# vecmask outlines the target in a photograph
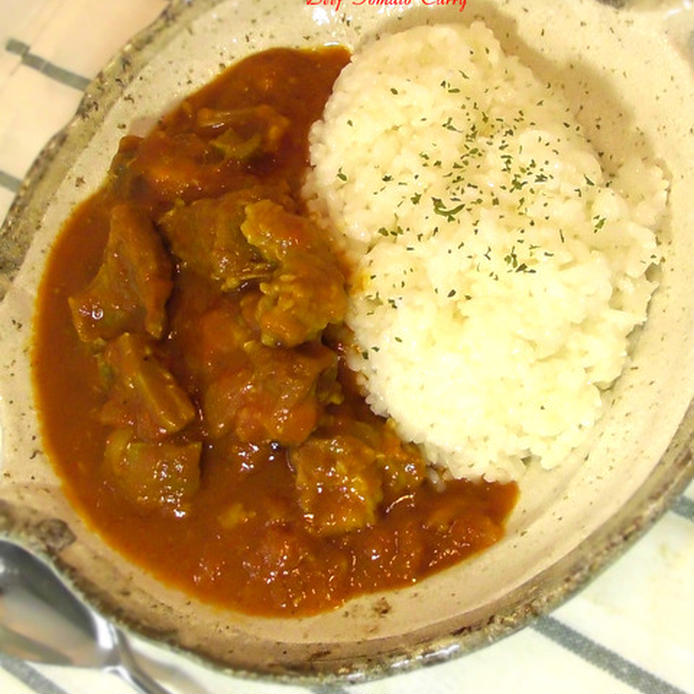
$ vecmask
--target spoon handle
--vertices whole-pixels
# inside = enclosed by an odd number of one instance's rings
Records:
[[[159,683],[140,667],[124,635],[116,628],[112,626],[113,636],[117,650],[120,656],[120,662],[108,667],[107,670],[127,682],[138,692],[142,694],[172,694],[171,691],[163,687]]]

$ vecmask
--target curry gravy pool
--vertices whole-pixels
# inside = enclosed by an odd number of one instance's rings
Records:
[[[335,78],[350,56],[340,47],[314,51],[272,50],[249,57],[187,100],[145,138],[124,137],[103,188],[79,207],[60,234],[42,280],[35,346],[35,385],[47,448],[77,505],[107,541],[161,579],[211,602],[259,615],[306,614],[330,608],[359,593],[409,584],[497,541],[516,498],[517,486],[452,480],[439,492],[431,485],[419,450],[398,440],[391,425],[368,411],[341,356],[349,335],[341,325],[345,301],[342,272],[322,233],[304,216],[299,192],[307,162],[307,131],[321,113]]]

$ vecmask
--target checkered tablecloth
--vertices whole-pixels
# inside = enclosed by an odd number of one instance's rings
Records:
[[[330,686],[293,686],[222,675],[132,637],[132,646],[143,667],[171,691],[183,694],[221,694],[301,692],[348,692],[352,694],[388,694],[474,692],[497,694],[512,692],[555,692],[559,694],[694,694],[694,484],[690,486],[664,517],[629,551],[569,602],[524,630],[476,653],[443,664],[371,682]],[[129,37],[151,22],[165,8],[166,0],[0,0],[0,220],[4,217],[30,165],[46,141],[70,119],[88,82]],[[134,691],[115,676],[100,672],[23,662],[4,654],[0,635],[0,691],[4,694],[66,694],[114,694]]]

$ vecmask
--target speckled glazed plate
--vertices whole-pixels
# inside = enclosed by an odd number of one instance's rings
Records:
[[[693,314],[694,242],[692,105],[694,90],[688,44],[694,14],[687,3],[642,3],[620,9],[588,0],[487,2],[468,0],[467,6],[429,7],[414,0],[404,8],[342,1],[339,11],[298,1],[203,1],[175,3],[153,26],[134,39],[89,88],[75,120],[52,141],[33,168],[0,236],[0,289],[6,292],[0,311],[0,411],[2,430],[0,518],[4,531],[48,555],[63,574],[97,609],[142,635],[235,671],[288,675],[369,675],[429,662],[486,645],[554,607],[611,560],[659,516],[692,475],[692,396],[694,392]],[[520,500],[510,519],[506,538],[487,552],[406,589],[356,598],[337,610],[309,618],[267,619],[216,609],[166,587],[116,554],[70,507],[41,444],[29,374],[33,300],[46,255],[62,223],[77,203],[98,186],[123,133],[138,128],[239,57],[272,46],[314,46],[337,41],[353,48],[368,37],[425,22],[467,22],[484,17],[507,51],[518,55],[544,79],[563,85],[595,147],[620,157],[633,149],[661,164],[671,181],[669,214],[660,238],[665,258],[647,324],[634,339],[633,357],[611,393],[607,412],[585,445],[551,473],[531,468],[521,482]]]

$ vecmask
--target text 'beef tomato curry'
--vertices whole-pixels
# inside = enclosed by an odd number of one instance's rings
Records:
[[[35,383],[47,447],[76,503],[111,544],[162,579],[201,598],[250,613],[273,615],[305,614],[336,606],[352,595],[409,584],[497,541],[517,493],[516,486],[450,480],[443,489],[433,487],[418,448],[400,442],[391,425],[368,411],[339,355],[347,335],[341,323],[346,307],[345,274],[320,230],[303,215],[299,192],[307,161],[307,129],[320,115],[335,78],[350,56],[343,48],[310,51],[275,49],[245,59],[184,102],[145,138],[124,136],[102,189],[77,209],[56,243],[43,280],[36,328]]]

